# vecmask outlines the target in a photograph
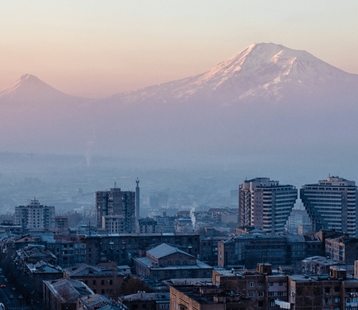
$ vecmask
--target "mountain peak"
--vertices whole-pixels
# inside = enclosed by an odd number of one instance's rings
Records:
[[[294,50],[279,44],[269,43],[254,43],[232,57],[220,63],[208,71],[198,75],[149,87],[139,90],[112,96],[123,104],[129,104],[136,101],[171,102],[175,101],[182,102],[214,102],[226,106],[242,102],[292,102],[292,99],[301,98],[305,100],[310,96],[323,97],[330,93],[339,93],[345,90],[354,89],[358,83],[358,75],[345,72],[321,60],[304,50]]]
[[[21,76],[20,79],[21,81],[30,80],[39,80],[36,76],[29,74],[25,74]]]
[[[59,101],[67,100],[69,98],[78,98],[73,96],[68,95],[54,88],[41,80],[37,77],[33,75],[29,74],[24,74],[17,80],[13,83],[6,89],[0,92],[0,97],[4,100],[9,100],[12,102],[28,102],[32,101],[36,102]]]

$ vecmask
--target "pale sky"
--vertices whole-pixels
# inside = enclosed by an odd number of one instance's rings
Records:
[[[325,61],[350,73],[358,73],[358,0],[304,0],[298,1],[276,0],[228,0],[224,1],[200,0],[104,0],[100,1],[82,0],[2,0],[0,6],[0,69],[0,90],[4,89],[23,74],[27,73],[35,75],[52,86],[68,94],[86,97],[101,98],[125,91],[198,74],[207,71],[220,62],[238,53],[252,43],[271,42],[295,49],[305,50]]]

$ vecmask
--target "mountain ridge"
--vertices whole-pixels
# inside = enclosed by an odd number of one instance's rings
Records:
[[[287,159],[291,152],[310,154],[324,150],[326,155],[336,153],[346,147],[350,154],[358,153],[358,148],[349,141],[357,141],[358,95],[358,75],[347,73],[320,60],[307,52],[294,50],[271,43],[261,43],[251,45],[236,55],[205,72],[194,76],[115,95],[101,100],[90,100],[64,97],[41,83],[30,75],[24,76],[21,82],[29,82],[29,90],[32,82],[52,96],[31,96],[31,92],[26,94],[25,98],[13,96],[12,101],[7,101],[6,96],[0,97],[0,137],[4,151],[51,152],[82,154],[137,156],[144,153],[146,157],[181,160],[185,153],[187,158],[198,157],[200,162],[203,156],[212,157],[229,154],[233,157],[254,154],[282,154]]]
[[[104,100],[108,102],[116,100],[121,103],[126,104],[137,101],[149,100],[166,101],[170,100],[182,102],[193,100],[205,100],[209,97],[217,95],[225,106],[240,102],[261,101],[281,102],[293,92],[296,96],[300,93],[330,93],[335,89],[340,87],[351,88],[351,85],[358,85],[358,75],[346,72],[323,61],[305,51],[291,49],[271,43],[253,44],[234,56],[220,63],[208,71],[194,76],[150,86],[133,91],[116,94]],[[290,89],[287,92],[284,88]]]
[[[236,104],[240,102],[260,101],[269,101],[275,103],[282,101],[292,93],[296,96],[300,94],[329,93],[342,86],[347,91],[358,84],[358,74],[348,73],[321,60],[304,50],[296,50],[272,43],[256,43],[249,46],[242,51],[205,72],[193,76],[180,79],[125,92],[117,93],[102,99],[90,99],[69,95],[52,87],[31,74],[24,74],[8,88],[0,92],[0,100],[31,100],[31,95],[36,100],[50,100],[54,97],[60,97],[57,101],[71,98],[72,100],[100,102],[110,104],[129,105],[138,101],[156,101],[157,103],[198,101],[207,100],[214,96],[218,96],[222,106]]]

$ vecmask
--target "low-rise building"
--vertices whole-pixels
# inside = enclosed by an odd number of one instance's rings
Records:
[[[84,282],[95,294],[97,293],[109,297],[116,298],[120,293],[120,289],[124,279],[124,275],[118,271],[117,267],[115,263],[108,263],[95,266],[91,266],[86,264],[81,264],[71,267],[69,267],[63,270],[63,277],[68,278],[75,279]]]
[[[212,267],[198,260],[193,256],[179,249],[164,243],[156,247],[147,251],[145,257],[139,257],[133,259],[136,272],[139,276],[152,280],[159,281],[172,278],[200,278],[209,277],[212,271]]]
[[[178,310],[176,309],[185,310],[197,309],[204,310],[232,310],[236,309],[243,310],[256,310],[257,302],[253,299],[243,297],[239,292],[235,292],[223,289],[216,286],[198,285],[192,286],[170,286],[170,310]]]
[[[301,268],[302,274],[307,275],[325,275],[329,274],[330,268],[332,266],[337,266],[341,265],[338,262],[326,257],[320,256],[315,256],[311,257],[308,257],[301,261]]]
[[[305,310],[338,309],[342,310],[347,309],[357,309],[358,305],[358,280],[351,277],[347,277],[346,271],[333,265],[330,269],[330,274],[325,277],[319,276],[293,275],[288,277],[288,288],[289,302],[292,310]]]
[[[223,268],[230,268],[242,265],[249,269],[254,269],[258,263],[269,263],[277,267],[281,265],[287,265],[287,239],[285,236],[274,234],[255,234],[253,235],[249,234],[247,235],[242,235],[227,239],[227,240],[218,242],[218,267]]]
[[[45,310],[61,310],[65,309],[70,310],[77,310],[77,300],[82,297],[94,294],[92,290],[86,285],[82,282],[77,280],[69,279],[62,278],[57,280],[45,281],[43,283],[43,302]]]
[[[138,292],[139,293],[124,296],[120,298],[120,301],[130,309],[136,309],[157,310],[169,310],[170,304],[170,294],[167,292],[154,293]]]
[[[200,240],[199,235],[194,233],[188,234],[160,233],[156,233],[154,234],[131,234],[107,235],[87,236],[85,240],[86,244],[86,263],[92,265],[96,265],[101,262],[115,261],[119,266],[124,264],[129,265],[132,263],[132,257],[137,257],[141,256],[141,252],[145,252],[149,248],[162,243],[170,244],[196,257],[198,257],[200,249]]]
[[[257,264],[257,270],[234,270],[236,269],[231,270],[219,269],[213,271],[213,276],[212,281],[213,285],[240,293],[242,297],[252,299],[256,301],[256,309],[262,310],[271,309],[277,309],[275,301],[277,298],[283,302],[287,302],[287,276],[279,272],[273,272],[271,264]]]
[[[77,299],[77,310],[128,310],[128,308],[123,304],[119,302],[113,300],[109,300],[109,299],[102,295],[96,294],[92,294],[94,295],[90,295],[82,297]]]
[[[157,221],[152,218],[147,217],[145,218],[141,218],[137,220],[137,232],[141,234],[152,233],[156,233],[157,231]]]
[[[352,238],[347,235],[343,235],[337,238],[329,238],[325,239],[325,254],[329,257],[338,262],[342,264],[353,265],[354,261],[358,259],[358,238]]]

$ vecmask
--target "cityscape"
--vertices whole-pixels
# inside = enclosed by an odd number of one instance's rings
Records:
[[[270,1],[158,0],[144,1],[2,0],[0,15],[0,310],[358,310],[358,78],[357,1]]]
[[[98,190],[92,197],[95,206],[93,210],[82,209],[67,215],[58,215],[55,206],[44,205],[34,197],[27,205],[15,206],[12,215],[4,215],[0,227],[2,234],[0,245],[2,303],[4,307],[16,307],[40,309],[94,309],[107,306],[111,309],[172,309],[174,305],[180,309],[208,308],[228,309],[352,309],[357,303],[358,286],[357,187],[354,182],[335,175],[315,183],[302,185],[299,190],[294,186],[264,177],[245,180],[230,194],[235,202],[222,208],[214,207],[203,210],[188,209],[179,211],[172,215],[167,214],[169,197],[163,194],[146,198],[141,194],[140,179],[133,179],[133,190],[123,190],[115,185],[108,190]],[[141,216],[147,204],[151,208],[161,209],[163,214]],[[303,204],[297,208],[298,198]]]

